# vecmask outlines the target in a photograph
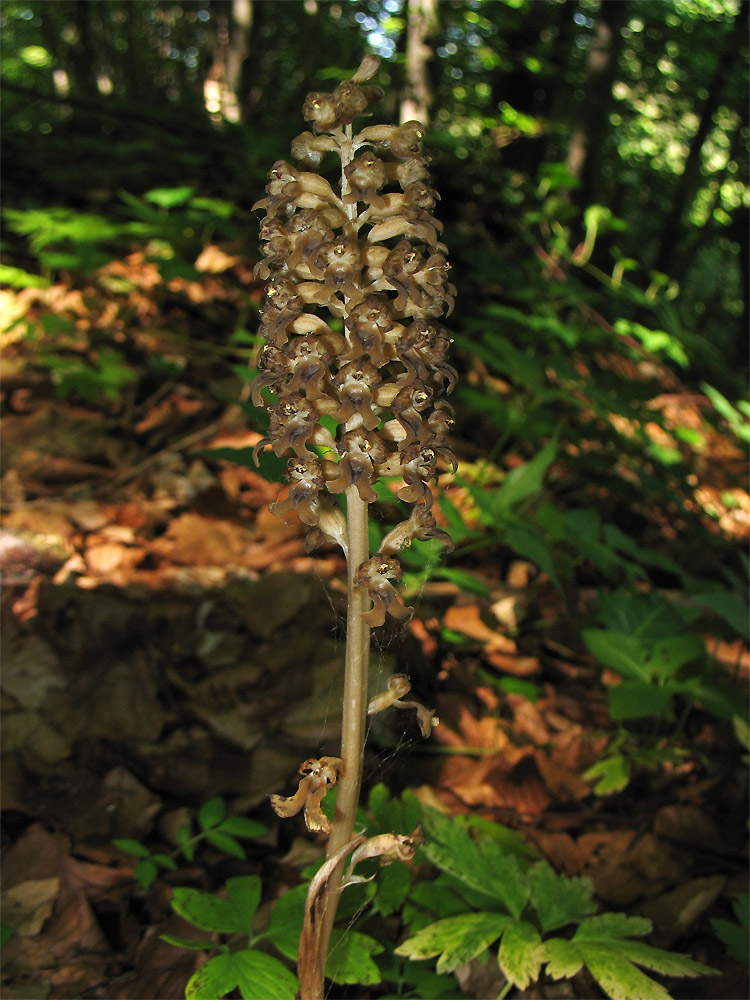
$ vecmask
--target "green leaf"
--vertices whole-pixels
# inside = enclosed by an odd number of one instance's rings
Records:
[[[528,875],[528,879],[531,889],[532,902],[538,914],[541,930],[545,933],[593,913],[596,907],[593,901],[593,888],[590,879],[582,877],[571,877],[557,874],[547,861],[539,861],[531,869]]]
[[[232,956],[237,975],[239,989],[244,1000],[293,1000],[297,993],[299,986],[296,976],[277,959],[264,953],[249,949],[237,952]]]
[[[205,950],[216,949],[218,945],[214,941],[189,938],[168,934],[161,934],[160,939],[173,946],[192,950]]]
[[[159,188],[150,190],[143,195],[145,200],[162,208],[168,209],[182,205],[189,201],[195,192],[195,188],[190,186],[180,186],[172,188]]]
[[[389,865],[380,869],[374,882],[375,892],[372,902],[374,909],[384,917],[400,909],[409,892],[411,881],[410,871],[405,865],[396,863]]]
[[[547,954],[547,963],[545,971],[552,979],[556,980],[564,978],[570,978],[577,974],[581,968],[584,960],[581,950],[573,941],[558,937],[548,939],[545,943]]]
[[[126,838],[112,840],[113,845],[122,851],[140,858],[145,858],[149,857],[151,852],[142,844],[135,840]]]
[[[694,594],[690,594],[690,601],[709,609],[722,619],[740,636],[746,640],[750,639],[750,612],[746,598],[735,592],[725,588],[720,590]]]
[[[509,924],[503,935],[498,954],[498,964],[509,981],[522,991],[538,979],[541,966],[546,957],[546,950],[537,928],[525,921],[517,921]]]
[[[705,656],[705,644],[701,637],[695,633],[688,632],[665,639],[656,644],[649,657],[649,664],[652,675],[661,681],[666,680],[683,666],[692,661]]]
[[[238,984],[238,975],[234,962],[234,956],[230,954],[222,954],[212,958],[195,973],[189,979],[185,989],[186,1000],[217,1000],[233,990]]]
[[[646,651],[643,643],[639,638],[619,632],[599,629],[586,629],[581,633],[585,643],[591,653],[604,665],[627,677],[646,682],[650,681],[650,672],[645,662]]]
[[[247,838],[255,838],[265,836],[268,832],[268,828],[261,823],[245,817],[236,816],[225,819],[218,825],[217,830],[218,831],[238,837]]]
[[[521,873],[517,859],[494,840],[483,836],[478,845],[488,878],[489,887],[503,903],[512,916],[518,918],[522,913],[530,894],[529,882]]]
[[[202,830],[207,830],[218,825],[224,819],[226,812],[226,805],[223,797],[214,797],[203,804],[200,808],[198,815],[198,822]]]
[[[370,936],[358,932],[335,928],[332,934],[326,961],[326,975],[339,984],[351,984],[374,985],[381,981],[381,973],[372,956],[383,951],[383,945]]]
[[[669,709],[674,690],[667,687],[658,687],[652,684],[636,681],[626,681],[609,689],[608,696],[609,711],[613,720],[634,719],[663,714]]]
[[[574,936],[574,940],[602,940],[623,937],[638,937],[643,936],[651,932],[652,926],[651,921],[647,918],[635,916],[628,916],[622,913],[607,912],[582,920]]]
[[[465,964],[485,951],[511,925],[511,918],[502,914],[486,912],[473,912],[443,919],[426,927],[394,949],[398,955],[414,959],[423,959],[440,955],[437,965],[438,973],[450,972]]]
[[[191,833],[187,826],[180,826],[177,832],[177,841],[181,851],[188,861],[192,861],[195,854],[195,844],[191,840]]]
[[[226,933],[251,933],[252,917],[259,903],[261,894],[261,883],[258,876],[251,875],[229,879],[226,884],[227,897],[223,898],[203,891],[184,887],[176,887],[173,892],[172,907],[176,913],[189,922],[203,929]]]
[[[14,933],[14,928],[5,921],[0,921],[0,948],[4,945]]]
[[[638,965],[664,975],[678,977],[693,977],[715,973],[715,970],[682,954],[663,950],[643,942],[626,939],[611,941],[608,946]]]
[[[137,863],[134,869],[134,874],[143,889],[148,889],[158,874],[158,867],[155,861],[150,857],[142,860]]]
[[[162,867],[170,871],[176,871],[178,867],[177,864],[172,856],[162,853],[157,853],[153,855],[153,860]]]
[[[557,436],[555,436],[532,459],[513,469],[507,474],[500,489],[494,496],[494,513],[501,518],[522,501],[537,494],[541,491],[547,470],[554,460],[557,450]]]
[[[299,942],[304,920],[304,909],[308,885],[303,884],[287,891],[276,902],[273,908],[270,924],[266,933],[267,937],[283,955],[291,960],[296,962]]]
[[[541,570],[547,574],[557,588],[561,590],[561,583],[555,567],[555,557],[552,550],[539,530],[529,525],[509,521],[504,527],[504,536],[507,543],[516,553],[532,562]]]
[[[598,796],[604,796],[618,792],[626,787],[630,779],[630,762],[623,754],[615,754],[599,761],[590,767],[583,775],[584,781],[596,781],[593,791]]]
[[[241,860],[246,860],[246,852],[240,843],[232,836],[217,829],[206,831],[205,839],[214,846],[232,856]]]
[[[625,957],[607,945],[588,943],[580,945],[585,964],[591,973],[611,1000],[670,1000],[670,995],[665,988],[650,978],[634,965]]]

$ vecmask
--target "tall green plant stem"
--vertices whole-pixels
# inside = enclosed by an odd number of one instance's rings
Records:
[[[361,618],[368,608],[369,600],[366,588],[356,584],[357,568],[369,558],[368,503],[362,500],[355,484],[346,488],[348,549],[347,556],[348,589],[345,676],[342,717],[342,735],[341,756],[343,763],[338,789],[333,827],[327,846],[328,859],[349,842],[353,831],[361,787],[368,702],[368,678],[370,639],[370,628]],[[344,864],[343,860],[335,869],[328,883],[321,932],[317,982],[308,984],[300,981],[302,1000],[323,1000],[325,960],[337,909]],[[340,146],[343,195],[347,183],[343,172],[353,158],[352,128],[350,124],[344,129],[345,139]],[[357,211],[356,205],[347,205],[347,213],[353,220]]]

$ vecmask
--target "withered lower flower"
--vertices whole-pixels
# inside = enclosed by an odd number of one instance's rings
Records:
[[[264,259],[256,272],[269,279],[259,327],[267,342],[258,361],[262,371],[252,386],[252,402],[266,404],[271,419],[266,437],[257,448],[270,444],[276,454],[294,453],[286,472],[291,485],[287,498],[273,506],[279,515],[295,510],[303,522],[331,537],[341,537],[333,495],[353,489],[367,505],[378,500],[375,482],[379,475],[402,476],[398,499],[414,506],[414,513],[388,533],[386,547],[355,569],[358,586],[365,587],[373,605],[363,616],[368,625],[381,625],[387,613],[399,619],[407,613],[396,592],[402,571],[394,554],[415,539],[447,539],[432,513],[432,487],[442,467],[456,467],[448,439],[453,417],[444,397],[455,387],[456,372],[445,359],[451,340],[437,319],[453,306],[455,288],[449,282],[446,249],[438,240],[443,226],[433,215],[440,196],[430,185],[427,157],[422,153],[423,125],[413,121],[400,125],[369,125],[357,132],[352,125],[382,93],[370,83],[379,61],[369,55],[352,78],[339,84],[331,94],[309,94],[302,114],[312,127],[292,140],[292,155],[299,167],[280,158],[269,173],[266,195],[255,207],[266,210],[260,231]],[[316,172],[329,153],[338,153],[342,167],[334,185]],[[269,389],[277,399],[265,400]]]

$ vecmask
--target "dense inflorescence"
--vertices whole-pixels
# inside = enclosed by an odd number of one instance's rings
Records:
[[[442,463],[455,470],[456,462],[448,441],[453,413],[445,398],[454,388],[457,373],[445,359],[452,339],[437,319],[453,308],[455,288],[448,280],[447,248],[439,241],[443,226],[432,214],[439,196],[429,185],[428,160],[420,150],[424,129],[419,123],[368,126],[355,134],[351,123],[383,96],[379,88],[366,84],[378,69],[378,60],[370,55],[350,81],[343,82],[330,94],[309,94],[303,112],[312,129],[292,141],[291,152],[299,167],[281,159],[271,168],[265,197],[253,207],[266,210],[261,226],[263,257],[256,274],[268,281],[260,328],[264,338],[252,391],[254,404],[267,406],[270,419],[268,435],[257,448],[270,445],[278,456],[292,453],[287,469],[289,494],[272,508],[280,515],[294,508],[302,521],[346,547],[345,521],[332,496],[353,487],[368,505],[378,498],[373,485],[380,475],[404,479],[397,497],[414,506],[411,516],[387,534],[377,553],[356,568],[356,583],[367,588],[373,605],[363,618],[371,626],[383,625],[386,612],[400,619],[406,612],[393,585],[402,579],[396,553],[416,539],[450,539],[435,523],[431,486]],[[317,171],[327,153],[339,156],[342,176],[336,190]],[[260,391],[269,388],[276,398],[269,404]]]

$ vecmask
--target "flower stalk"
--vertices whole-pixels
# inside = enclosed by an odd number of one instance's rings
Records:
[[[409,615],[395,587],[403,577],[397,554],[415,539],[451,541],[435,522],[430,484],[445,465],[455,471],[456,462],[447,439],[454,419],[445,397],[455,386],[456,372],[445,360],[451,339],[437,318],[452,310],[455,289],[447,280],[446,248],[439,240],[443,225],[432,214],[439,196],[428,185],[427,159],[420,150],[424,130],[419,123],[368,126],[356,133],[352,123],[383,97],[381,89],[370,84],[380,60],[367,55],[352,79],[341,83],[332,94],[309,94],[302,113],[312,128],[292,141],[291,151],[300,168],[279,159],[270,170],[265,197],[253,207],[266,210],[261,225],[262,259],[255,272],[267,282],[260,329],[265,341],[258,358],[260,373],[251,386],[252,402],[269,410],[268,434],[255,449],[271,446],[277,455],[292,454],[287,466],[288,496],[271,507],[280,517],[293,509],[305,525],[342,548],[347,560],[348,590],[346,658],[340,758],[312,758],[302,764],[298,791],[292,797],[272,796],[272,806],[284,817],[303,810],[308,829],[329,834],[325,879],[308,902],[307,923],[300,946],[299,975],[302,1000],[322,999],[325,959],[360,794],[367,716],[386,707],[415,708],[423,736],[436,721],[422,704],[400,700],[410,690],[407,678],[395,680],[373,703],[368,698],[368,669],[371,628],[383,626],[387,615],[399,620]],[[369,550],[368,513],[379,477],[399,477],[403,482],[396,495],[413,508],[410,516],[387,533],[374,555]],[[319,805],[328,788],[338,782],[337,804],[331,831]],[[340,160],[338,191],[318,172],[324,158]],[[335,500],[340,493],[346,498],[346,516]]]

